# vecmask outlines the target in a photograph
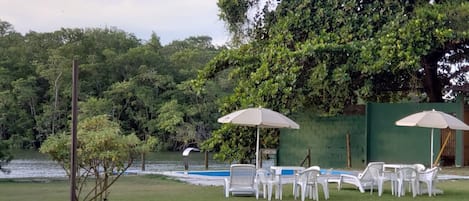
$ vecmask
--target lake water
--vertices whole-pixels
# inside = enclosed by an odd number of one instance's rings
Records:
[[[36,152],[28,151],[17,151],[14,158],[5,168],[11,170],[10,174],[7,174],[0,172],[0,178],[47,178],[66,177],[66,173],[60,165],[54,161],[50,160],[47,156]],[[167,152],[159,153],[149,153],[146,160],[145,171],[151,172],[162,171],[180,171],[184,170],[184,165],[182,153],[174,152]],[[189,155],[189,170],[205,170],[204,159],[204,154],[202,153],[194,152]],[[209,169],[213,170],[228,169],[230,164],[212,160],[212,156],[209,154]],[[132,167],[127,171],[132,172],[141,172],[141,161],[135,161]]]

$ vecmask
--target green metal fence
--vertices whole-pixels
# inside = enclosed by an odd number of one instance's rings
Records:
[[[367,105],[366,115],[358,115],[327,117],[318,117],[312,112],[306,112],[292,116],[295,121],[300,124],[300,130],[281,129],[280,142],[277,161],[278,165],[299,165],[306,156],[309,148],[311,152],[311,164],[327,168],[340,168],[347,167],[346,135],[350,133],[350,144],[351,164],[352,168],[361,168],[371,161],[382,161],[390,163],[422,163],[430,166],[430,135],[431,129],[427,128],[405,127],[396,126],[394,122],[408,115],[425,110],[435,109],[452,114],[463,120],[463,103],[430,103],[426,104],[412,103],[392,104],[372,103]],[[456,147],[455,166],[463,164],[463,140],[461,131],[456,131]],[[440,148],[440,130],[435,128],[434,141],[435,158]]]
[[[368,161],[382,161],[396,163],[422,163],[426,165],[430,165],[430,142],[431,128],[409,127],[396,126],[394,122],[408,115],[426,110],[439,110],[454,115],[462,120],[463,109],[461,103],[426,103],[378,104],[367,104],[367,157]],[[434,129],[434,158],[440,150],[440,129]],[[456,151],[456,159],[455,164],[458,165],[462,164],[462,143]],[[456,134],[456,142],[463,143],[462,135],[459,130]]]
[[[346,135],[350,133],[351,162],[353,166],[360,166],[364,162],[366,138],[365,137],[365,116],[356,115],[352,116],[324,117],[316,117],[315,115],[306,113],[292,117],[296,122],[300,124],[300,130],[282,129],[280,137],[280,145],[278,155],[278,163],[281,165],[300,165],[300,163],[306,156],[310,148],[311,150],[311,161],[312,165],[318,165],[331,168],[338,167],[346,167],[347,163],[346,139]]]

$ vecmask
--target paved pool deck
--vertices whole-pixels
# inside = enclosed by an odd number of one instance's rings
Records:
[[[190,184],[206,186],[224,186],[224,181],[227,176],[208,176],[191,174],[187,174],[182,171],[163,171],[161,172],[143,172],[137,173],[142,175],[145,174],[155,174],[164,175],[175,179],[181,181],[186,182]],[[442,181],[453,180],[469,180],[469,176],[452,175],[442,174],[438,176],[438,180]],[[295,177],[291,176],[286,176],[282,177],[282,181],[286,183],[293,183]],[[338,175],[330,175],[330,182],[335,184],[338,180]]]

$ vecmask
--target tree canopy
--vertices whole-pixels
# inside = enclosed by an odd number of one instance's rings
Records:
[[[299,1],[293,0],[271,1],[249,0],[232,1],[219,0],[220,15],[225,21],[239,46],[222,52],[213,59],[199,76],[199,85],[228,71],[233,87],[232,94],[222,100],[220,108],[223,114],[242,108],[257,106],[267,107],[287,114],[309,108],[324,116],[343,114],[348,106],[370,102],[400,102],[407,101],[430,102],[444,102],[443,95],[453,98],[457,95],[467,96],[468,90],[469,27],[467,23],[469,10],[469,4],[465,1],[441,1],[431,4],[426,1],[363,1],[353,0],[343,1],[327,0],[321,1],[303,0]],[[229,133],[240,132],[229,126],[224,127],[214,132],[212,138],[205,144],[208,149],[220,149],[219,158],[244,159],[232,152],[241,137]],[[252,157],[252,148],[243,156]],[[271,147],[272,143],[265,143],[264,147]],[[252,14],[252,10],[257,10],[257,14]],[[250,147],[256,147],[251,142]]]
[[[132,34],[116,28],[63,28],[53,32],[39,33],[31,31],[23,35],[15,31],[11,23],[0,21],[0,138],[12,147],[23,148],[39,148],[45,139],[70,130],[69,120],[71,104],[71,70],[72,60],[76,59],[79,64],[79,120],[105,114],[121,125],[123,134],[135,133],[140,139],[146,139],[152,136],[159,139],[157,149],[164,150],[178,150],[199,143],[207,138],[214,126],[212,114],[218,112],[214,102],[216,95],[204,92],[198,93],[191,87],[190,80],[196,78],[198,70],[224,48],[213,45],[211,37],[205,36],[191,37],[165,45],[161,45],[159,37],[154,33],[148,41],[139,40]]]
[[[288,115],[307,109],[323,116],[344,114],[349,106],[371,102],[434,102],[453,101],[455,96],[468,96],[469,4],[463,0],[440,0],[432,4],[423,0],[380,1],[376,0],[325,0],[321,1],[305,0],[219,0],[220,15],[233,35],[233,43],[229,48],[213,46],[210,36],[191,37],[162,46],[156,33],[147,41],[138,40],[133,34],[114,28],[65,28],[49,33],[30,32],[23,35],[15,31],[11,23],[0,21],[0,139],[14,147],[25,148],[38,148],[47,138],[70,130],[71,60],[78,59],[80,66],[79,118],[84,119],[106,114],[119,124],[124,135],[134,133],[141,141],[153,137],[158,139],[157,149],[178,150],[203,143],[206,149],[218,151],[217,157],[224,160],[251,160],[254,155],[255,141],[253,129],[222,125],[216,124],[217,117],[241,108],[264,106]],[[261,146],[271,148],[278,144],[278,130],[265,128]]]

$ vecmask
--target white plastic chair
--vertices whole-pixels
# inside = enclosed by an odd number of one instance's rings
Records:
[[[419,191],[418,189],[419,181],[419,176],[415,168],[409,167],[404,167],[399,169],[397,173],[398,197],[406,195],[405,194],[405,185],[407,184],[411,186],[412,193],[415,198]]]
[[[419,175],[419,182],[421,183],[425,183],[427,187],[428,194],[431,198],[432,195],[436,196],[435,185],[437,177],[438,171],[439,171],[439,167],[434,167],[418,173]],[[421,188],[419,188],[419,194],[423,194],[420,192],[422,192]]]
[[[362,173],[358,174],[358,176],[346,174],[341,174],[338,183],[338,190],[340,190],[342,185],[342,183],[346,183],[354,185],[358,188],[361,193],[364,193],[366,189],[370,188],[370,193],[371,195],[373,191],[373,187],[379,185],[380,180],[379,176],[382,175],[383,170],[384,162],[370,162]]]
[[[328,184],[329,184],[328,180],[328,176],[319,175],[318,179],[317,179],[319,184],[321,184],[323,191],[325,199],[328,200],[329,198],[329,191]]]
[[[263,193],[263,197],[268,199],[270,201],[272,196],[273,186],[276,186],[276,189],[277,193],[280,189],[279,186],[280,184],[278,179],[274,174],[267,170],[263,169],[258,169],[257,172],[257,186],[262,185]],[[258,195],[256,195],[256,198],[258,198]],[[260,191],[256,192],[259,193],[259,192]]]
[[[318,174],[317,180],[318,184],[320,184],[321,185],[323,190],[324,196],[326,200],[329,199],[328,179],[328,176],[320,174],[319,176]],[[299,179],[299,174],[298,172],[295,176],[295,179],[293,187],[293,191],[294,195],[298,193],[297,189],[297,185],[296,184]],[[307,169],[315,169],[319,171],[320,173],[320,167],[318,166],[311,166],[311,167]]]
[[[229,197],[230,191],[234,195],[254,195],[258,196],[258,190],[257,185],[255,181],[256,173],[256,167],[251,164],[234,164],[230,166],[230,177],[225,179],[225,183],[224,187],[225,197]]]
[[[383,170],[381,174],[380,172],[377,176],[374,176],[377,178],[378,190],[378,195],[381,196],[382,196],[383,190],[383,186],[384,182],[389,181],[391,182],[391,191],[393,195],[396,193],[395,187],[397,184],[397,178],[396,172],[386,171]]]
[[[296,179],[295,180],[295,189],[294,196],[295,200],[298,196],[300,190],[301,194],[301,200],[304,201],[307,192],[309,191],[309,197],[314,199],[318,201],[319,200],[318,191],[318,177],[320,174],[319,168],[317,166],[313,166],[304,170],[299,173],[298,174]]]

